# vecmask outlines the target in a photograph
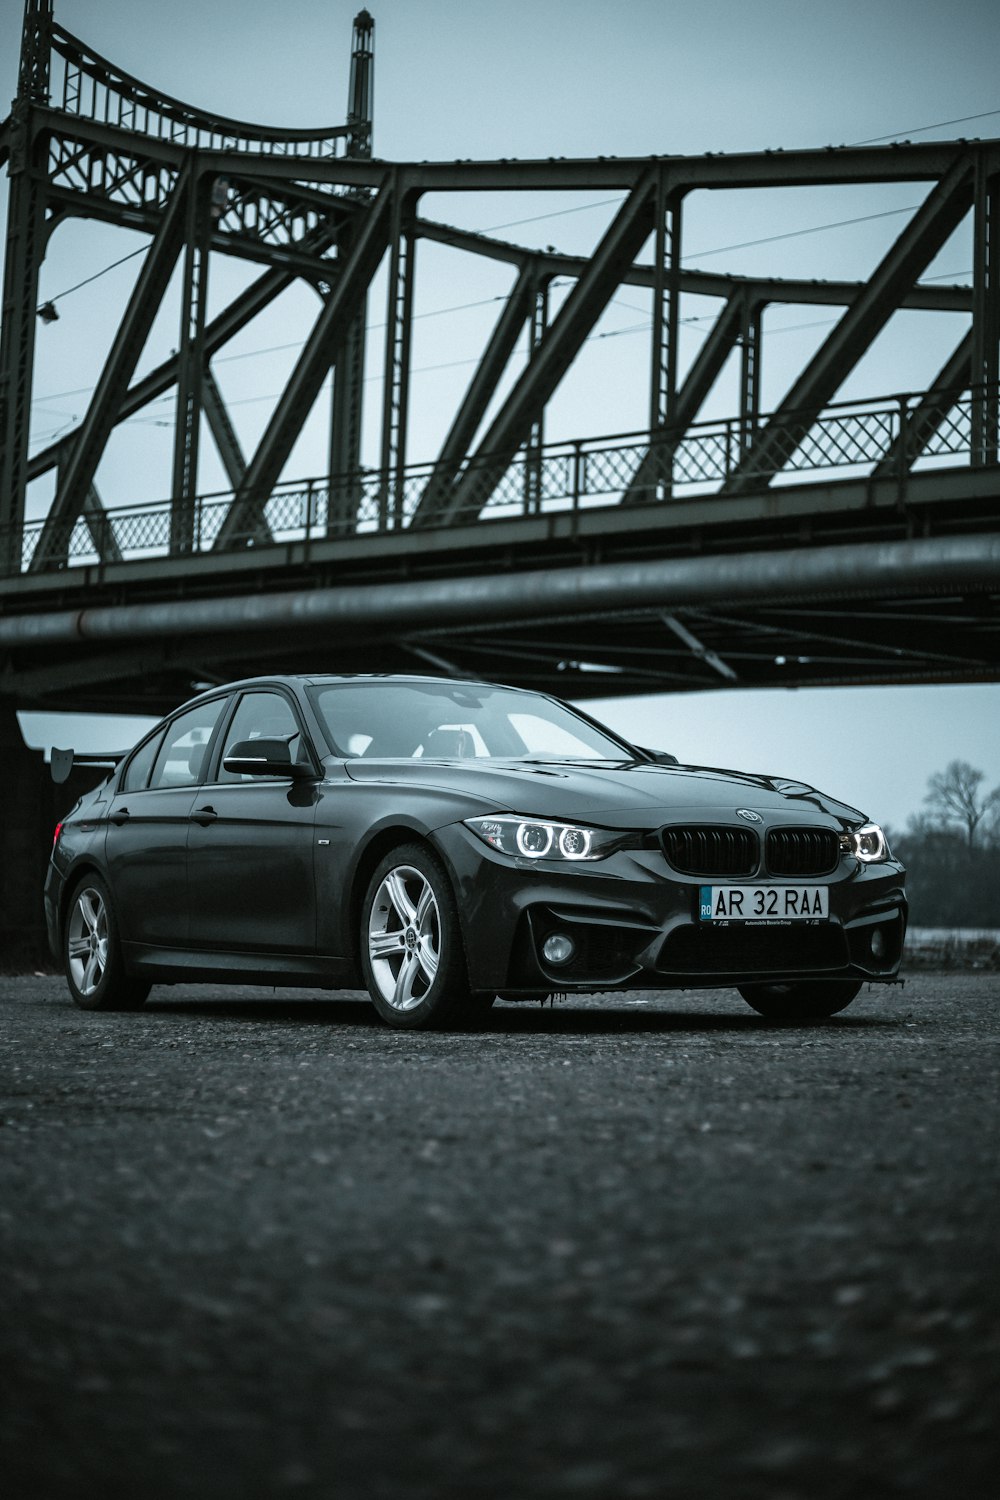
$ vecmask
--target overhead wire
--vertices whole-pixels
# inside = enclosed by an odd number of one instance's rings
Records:
[[[147,244],[143,245],[116,260],[74,285],[47,299],[48,304],[51,305],[97,280],[112,270],[141,254],[145,253],[148,248]]]
[[[944,128],[1000,115],[1000,109],[994,109],[967,116],[918,127],[913,127],[905,131],[899,131],[886,135],[850,143],[851,147],[858,147],[872,144],[876,144],[903,139],[911,135],[923,133],[929,130]]]

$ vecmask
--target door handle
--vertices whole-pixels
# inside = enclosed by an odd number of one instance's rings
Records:
[[[215,809],[209,805],[199,809],[191,815],[192,819],[202,826],[207,826],[216,820],[219,816]]]
[[[111,821],[121,826],[129,819],[130,815],[128,807],[122,807],[115,810],[111,817]]]

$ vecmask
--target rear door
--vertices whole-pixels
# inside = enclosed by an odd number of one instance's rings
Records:
[[[186,711],[142,744],[130,758],[110,807],[105,853],[113,896],[125,942],[165,948],[181,948],[187,945],[189,916],[186,865],[189,818],[214,734],[227,699],[221,696]]]
[[[258,738],[287,738],[292,759],[308,758],[294,702],[276,689],[257,689],[242,693],[221,737],[213,780],[202,787],[191,808],[188,838],[189,937],[193,948],[224,952],[306,954],[316,950],[316,914],[314,868],[314,827],[318,793],[316,782],[286,777],[252,777],[224,771],[223,760],[233,744]]]

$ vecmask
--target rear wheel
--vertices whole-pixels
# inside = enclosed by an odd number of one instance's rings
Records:
[[[758,1013],[770,1019],[821,1019],[842,1011],[853,1001],[862,987],[862,981],[838,980],[824,981],[804,980],[797,981],[750,984],[737,987],[741,997]]]
[[[149,993],[150,986],[126,975],[116,920],[107,887],[97,875],[87,875],[76,885],[70,900],[64,930],[64,953],[66,977],[71,994],[77,1005],[86,1010],[127,1010],[140,1007]]]
[[[402,1029],[421,1029],[472,1022],[488,1006],[470,990],[456,902],[447,874],[433,852],[417,844],[398,847],[382,860],[372,876],[363,905],[360,936],[362,966],[367,987],[378,1014],[391,1026]]]

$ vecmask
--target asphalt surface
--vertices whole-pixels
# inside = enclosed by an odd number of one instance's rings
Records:
[[[1000,1343],[997,1042],[1000,1035],[1000,976],[918,974],[902,988],[865,991],[844,1015],[809,1027],[768,1025],[732,994],[695,992],[498,1009],[484,1033],[413,1036],[385,1031],[362,1003],[211,989],[157,990],[139,1015],[89,1015],[73,1009],[58,978],[0,979],[0,1483],[6,1500],[271,1496],[413,1500],[417,1497],[720,1497],[726,1500],[978,1496],[997,1494]]]

